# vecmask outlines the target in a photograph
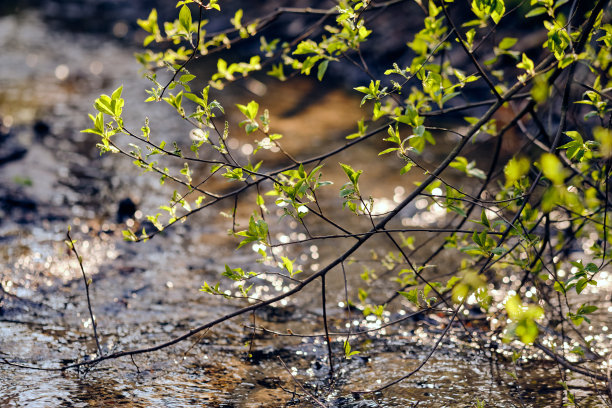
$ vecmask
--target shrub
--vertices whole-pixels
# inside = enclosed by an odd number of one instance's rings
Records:
[[[122,114],[126,105],[120,88],[97,99],[89,133],[98,135],[100,152],[126,155],[142,173],[152,173],[175,189],[161,210],[147,216],[150,226],[124,232],[125,240],[146,241],[199,213],[226,204],[229,229],[239,251],[257,251],[257,265],[225,265],[217,280],[203,283],[201,291],[243,304],[233,312],[201,326],[166,344],[172,344],[231,318],[298,297],[316,282],[321,282],[321,327],[330,369],[359,352],[359,337],[393,328],[408,317],[396,314],[399,309],[411,309],[410,316],[438,314],[444,325],[425,360],[417,369],[376,388],[378,392],[414,374],[424,365],[453,325],[459,327],[482,348],[503,340],[502,349],[530,355],[537,350],[560,366],[596,381],[609,382],[602,353],[605,336],[584,337],[591,318],[606,319],[589,289],[606,282],[611,254],[608,217],[610,161],[612,155],[611,74],[612,29],[607,1],[601,0],[587,6],[564,1],[540,0],[519,3],[500,0],[472,0],[469,12],[453,1],[383,2],[343,0],[330,9],[280,7],[258,18],[240,9],[230,19],[230,29],[208,33],[207,21],[225,18],[217,1],[186,0],[177,2],[178,19],[160,22],[155,10],[138,23],[148,34],[143,43],[148,49],[137,56],[152,84],[146,101],[168,104],[176,119],[189,122],[191,139],[165,140],[145,119],[140,131],[125,125]],[[236,105],[241,119],[238,130],[223,99],[228,85],[253,78],[264,82],[263,73],[283,82],[297,76],[312,76],[328,87],[358,77],[353,92],[360,95],[364,118],[341,140],[324,140],[325,151],[292,149],[292,135],[275,131],[275,114],[253,99]],[[343,329],[346,316],[375,316],[376,330]],[[298,260],[313,242],[327,246],[321,267]],[[280,277],[289,290],[272,296],[257,290],[272,276]],[[337,270],[344,281],[342,294],[330,293],[328,275]],[[304,30],[291,36],[279,22],[300,21]],[[217,68],[206,79],[193,74],[212,61]],[[234,137],[254,148],[228,147],[228,139]],[[403,192],[396,193],[388,179],[401,180]],[[577,402],[561,373],[569,403]],[[386,201],[374,197],[373,189],[385,190]],[[128,351],[105,356],[98,360],[133,353]],[[288,234],[291,222],[301,234]],[[366,157],[374,145],[380,152]]]

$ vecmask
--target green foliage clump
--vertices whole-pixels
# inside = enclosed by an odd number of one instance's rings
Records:
[[[334,312],[338,298],[348,315],[360,313],[394,328],[391,310],[410,309],[412,314],[438,314],[446,326],[431,353],[451,328],[464,331],[481,345],[503,339],[505,349],[517,352],[526,346],[539,350],[562,367],[599,381],[608,381],[603,370],[581,368],[565,356],[565,347],[577,347],[584,362],[597,353],[595,343],[582,337],[583,322],[590,322],[599,309],[588,295],[588,286],[595,286],[612,259],[612,238],[609,233],[609,186],[612,151],[612,29],[608,1],[601,0],[577,7],[565,1],[539,0],[517,4],[502,0],[472,0],[470,13],[453,0],[412,2],[412,28],[403,31],[405,44],[397,61],[375,61],[369,53],[385,46],[390,32],[383,18],[406,9],[407,1],[376,2],[341,0],[331,9],[281,7],[269,15],[254,17],[240,9],[223,15],[223,3],[179,0],[177,20],[160,22],[155,10],[138,23],[147,33],[144,52],[136,56],[151,83],[146,102],[165,104],[192,127],[192,141],[166,141],[145,121],[140,133],[123,123],[123,110],[129,108],[120,88],[95,100],[90,132],[98,137],[101,153],[123,154],[145,173],[156,173],[161,183],[172,182],[176,189],[158,213],[147,216],[157,231],[126,231],[126,240],[146,240],[205,209],[229,202],[230,232],[240,250],[254,249],[259,256],[261,273],[225,265],[217,283],[204,283],[201,291],[246,302],[226,319],[284,300],[294,299],[315,281],[322,281],[322,313],[331,370],[335,360],[357,356],[356,338],[369,332],[344,331],[331,341],[328,314]],[[343,140],[325,140],[325,151],[314,154],[290,148],[292,135],[276,133],[274,115],[259,101],[245,100],[233,110],[242,118],[236,125],[222,101],[229,86],[246,78],[268,76],[284,82],[296,76],[312,76],[330,86],[337,80],[340,72],[357,69],[366,80],[352,86],[365,116]],[[309,269],[295,258],[312,242],[350,242],[350,246],[337,245],[321,267]],[[265,37],[278,17],[319,19],[296,38]],[[385,187],[385,177],[398,181],[407,192],[382,211],[369,173],[377,171],[379,188]],[[345,294],[326,304],[326,275],[339,270],[346,274],[360,274],[362,280],[345,279]],[[256,287],[268,284],[260,274],[277,274],[292,286],[282,294],[258,297]],[[382,149],[367,163],[356,163],[350,155],[377,138]],[[293,222],[305,238],[279,242],[276,233],[285,233]],[[217,33],[207,32],[208,20],[228,18],[228,29]],[[227,145],[230,136],[256,147],[246,155]],[[241,53],[214,55],[225,50],[250,51],[253,38],[261,48],[235,62]],[[205,78],[195,76],[201,60],[217,68]],[[416,205],[420,225],[414,228],[405,213]],[[484,326],[471,325],[475,310],[485,315]],[[523,40],[541,32],[543,41],[535,46]],[[229,282],[239,283],[239,292],[231,292]],[[207,323],[191,334],[212,326]]]

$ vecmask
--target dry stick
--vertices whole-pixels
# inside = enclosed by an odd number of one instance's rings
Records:
[[[373,390],[365,391],[357,391],[353,393],[360,394],[366,394],[375,393],[379,392],[396,384],[408,378],[416,373],[426,364],[438,347],[442,340],[446,335],[453,323],[457,315],[463,304],[462,301],[457,307],[449,323],[434,345],[432,349],[425,359],[421,362],[417,368],[413,370],[409,373],[383,386]]]
[[[252,312],[253,324],[253,328],[251,336],[251,339],[249,343],[248,357],[251,358],[252,356],[253,345],[255,338],[255,334],[256,334],[255,330],[256,324],[256,318],[255,311]]]
[[[431,117],[438,116],[444,114],[452,113],[470,109],[487,105],[491,105],[497,101],[497,99],[489,99],[483,101],[473,102],[458,106],[449,108],[445,108],[442,110],[435,110],[428,112],[424,112],[420,114],[420,116],[427,117]],[[513,100],[520,100],[531,95],[529,92],[519,93],[512,96],[513,97],[506,98],[505,97],[506,101]]]
[[[326,406],[322,403],[314,396],[303,387],[302,385],[295,377],[291,372],[291,371],[284,362],[280,356],[277,356],[279,360],[283,366],[289,374],[293,380],[302,390],[305,394],[309,397],[318,405],[325,408]]]
[[[14,367],[19,368],[31,370],[44,371],[50,371],[55,372],[60,370],[61,369],[55,368],[48,368],[32,366],[19,363],[15,363],[10,361],[5,358],[1,358],[0,361],[4,364]]]
[[[352,325],[350,324],[351,320],[351,306],[349,301],[348,288],[348,282],[344,263],[340,263],[343,278],[344,288],[344,292],[346,303],[346,308],[348,327],[348,331],[346,334],[346,338],[343,345],[343,350],[347,351],[346,350],[346,346],[349,342],[351,331]]]
[[[92,323],[93,331],[96,344],[99,355],[101,358],[103,354],[99,341],[97,331],[97,327],[95,319],[93,314],[89,290],[89,281],[86,275],[83,265],[82,261],[82,257],[78,253],[75,244],[76,241],[72,240],[70,233],[70,227],[67,232],[67,243],[69,247],[75,255],[79,264],[82,274],[85,285],[87,301],[87,305]]]
[[[208,329],[207,331],[205,331],[201,334],[197,336],[196,337],[192,342],[191,346],[183,353],[183,357],[185,357],[189,351],[190,352],[204,337],[208,333]],[[133,359],[133,356],[129,356],[132,357]]]
[[[333,360],[333,355],[331,345],[331,338],[330,340],[328,325],[326,309],[326,294],[325,275],[321,275],[321,282],[322,286],[321,290],[322,304],[323,317],[325,333],[325,339],[327,344],[329,364],[330,368],[330,377],[333,377],[334,373]]]

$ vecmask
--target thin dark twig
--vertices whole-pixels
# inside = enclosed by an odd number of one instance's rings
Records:
[[[436,309],[435,307],[443,303],[442,299],[433,305],[422,309],[394,320],[373,328],[354,332],[349,327],[349,331],[345,332],[329,332],[328,335],[339,336],[346,336],[347,340],[351,337],[366,335],[370,333],[377,332],[384,328],[395,325],[401,322],[415,317],[426,312],[435,311],[441,313],[448,313],[442,309]],[[296,333],[288,329],[288,333],[284,333],[268,329],[264,327],[258,327],[257,330],[277,336],[282,337],[320,338],[327,335],[324,333],[304,334]]]
[[[606,198],[604,203],[603,220],[603,232],[604,236],[603,239],[602,258],[600,266],[600,271],[602,269],[606,259],[606,255],[608,240],[608,235],[607,220],[609,188],[609,178],[610,174],[609,164],[606,164],[602,170],[604,177],[605,192]]]
[[[579,367],[571,363],[547,347],[538,342],[533,345],[542,351],[547,355],[553,359],[558,363],[567,369],[584,375],[597,380],[602,381],[608,381],[607,376],[598,374],[589,370]]]
[[[365,394],[376,393],[384,390],[410,377],[419,371],[429,360],[438,347],[442,340],[446,335],[453,323],[463,303],[460,303],[457,307],[449,323],[434,345],[430,352],[426,357],[419,365],[418,367],[407,374],[380,387],[373,390],[365,391],[357,391],[354,393],[361,394]]]
[[[76,248],[75,241],[71,237],[69,228],[67,232],[67,244],[76,257],[79,264],[82,275],[85,285],[87,301],[87,305],[92,323],[93,331],[99,357],[102,357],[103,353],[100,345],[97,330],[97,326],[92,309],[89,289],[90,281],[87,277],[84,268],[82,261],[82,257],[78,253]]]
[[[199,47],[200,39],[200,34],[202,19],[202,12],[203,8],[199,6],[199,11],[198,26],[196,36],[196,41],[195,45],[192,45],[192,53],[188,58],[174,73],[172,77],[165,87],[163,88],[158,100],[162,99],[163,95],[167,89],[174,81],[180,72],[182,72],[187,65],[193,60]]]
[[[285,369],[289,374],[293,380],[308,397],[310,398],[318,405],[325,408],[326,406],[322,403],[313,395],[305,389],[303,385],[298,381],[284,362],[280,356],[277,356],[277,357]]]
[[[325,275],[321,275],[321,281],[322,289],[321,287],[322,308],[324,325],[325,333],[326,334],[325,338],[327,345],[329,363],[330,371],[330,377],[333,377],[334,373],[333,358],[333,354],[331,344],[331,340],[329,334],[326,306],[326,294]]]
[[[251,334],[251,338],[249,342],[249,344],[248,357],[251,358],[252,354],[254,339],[255,341],[255,337],[256,331],[255,333],[256,321],[256,315],[254,310],[252,313],[253,325],[253,329]]]
[[[502,97],[491,80],[486,73],[474,55],[468,48],[463,38],[460,33],[457,29],[448,11],[446,6],[446,2],[442,0],[441,3],[443,11],[450,26],[454,32],[455,32],[461,46],[468,57],[472,62],[489,87],[494,96],[501,101]]]
[[[7,358],[2,358],[1,361],[5,364],[14,367],[31,370],[44,371],[58,371],[61,369],[55,368],[51,368],[39,367],[12,362],[6,359]]]
[[[139,368],[139,367],[135,361],[134,356],[130,356],[131,360],[135,367],[137,371],[137,373],[140,373],[141,372]]]
[[[351,306],[349,301],[348,288],[348,282],[344,262],[341,262],[341,267],[343,279],[344,292],[346,304],[347,320],[347,322],[349,322],[348,332],[346,334],[346,340],[344,341],[348,342],[350,337],[352,325],[350,324],[351,320]]]
[[[197,336],[195,338],[192,342],[191,346],[183,353],[183,357],[185,357],[204,337],[209,331],[210,330],[205,330],[204,332]],[[133,359],[133,356],[129,356],[132,357]]]

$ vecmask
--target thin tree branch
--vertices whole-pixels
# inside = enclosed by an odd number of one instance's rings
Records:
[[[82,257],[78,254],[75,243],[77,243],[71,237],[69,228],[67,232],[67,243],[69,247],[74,254],[79,264],[85,286],[87,300],[87,304],[90,317],[92,324],[93,331],[94,337],[96,344],[99,358],[103,355],[98,336],[97,331],[97,326],[95,318],[92,310],[89,287],[91,281],[87,278],[82,261]]]

